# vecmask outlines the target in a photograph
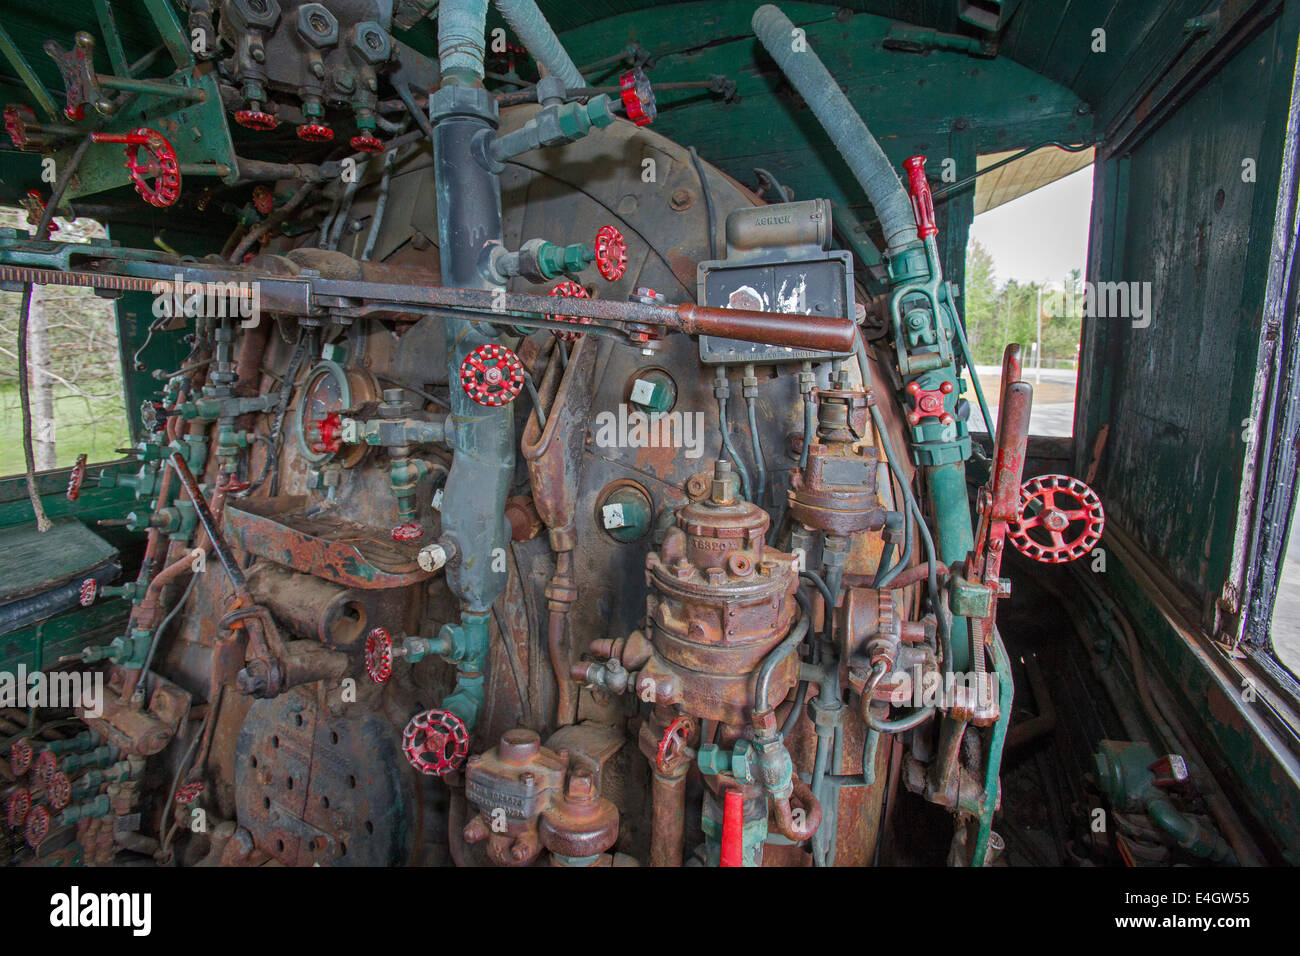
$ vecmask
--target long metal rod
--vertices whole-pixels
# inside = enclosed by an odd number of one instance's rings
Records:
[[[244,596],[248,594],[245,578],[233,555],[229,550],[222,537],[197,480],[180,452],[175,452],[170,455],[169,459],[184,488],[194,505],[198,519],[208,537],[221,564],[231,581],[237,594]]]

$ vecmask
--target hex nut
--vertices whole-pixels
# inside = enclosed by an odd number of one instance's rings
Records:
[[[339,37],[339,24],[333,14],[322,3],[308,3],[298,7],[296,25],[299,35],[311,45],[318,48],[322,48],[337,45]]]

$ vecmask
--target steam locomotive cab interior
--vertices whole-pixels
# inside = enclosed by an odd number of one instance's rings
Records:
[[[1275,640],[1289,609],[1286,557],[1296,476],[1296,62],[1300,4],[1009,0],[557,4],[547,0],[70,0],[57,8],[12,1],[0,13],[5,144],[0,150],[0,264],[11,467],[0,481],[1,852],[10,865],[307,866],[1235,866],[1300,862],[1300,673]],[[1044,365],[1041,288],[1035,341],[996,341],[968,250],[975,215],[1083,168],[1093,184],[1089,218],[1058,222],[1088,239],[1061,431],[1040,434],[1034,401],[1060,387]],[[92,390],[57,362],[103,367],[121,426],[93,446],[46,398]]]

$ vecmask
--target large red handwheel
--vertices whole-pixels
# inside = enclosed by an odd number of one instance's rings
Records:
[[[36,806],[31,809],[26,818],[25,825],[25,837],[28,844],[35,849],[40,845],[48,834],[50,825],[50,814],[43,806]]]
[[[549,292],[549,296],[583,298],[589,298],[586,289],[574,281],[564,280],[555,285]],[[548,320],[570,322],[576,324],[591,324],[591,318],[583,316],[569,316],[557,314],[547,316]],[[581,337],[582,333],[566,331],[552,330],[552,334],[558,339],[565,341],[573,341]]]
[[[71,802],[71,784],[68,775],[61,771],[56,771],[51,777],[47,786],[46,797],[51,807],[56,810],[62,810]]]
[[[6,819],[9,827],[16,829],[22,826],[25,822],[31,807],[31,799],[30,792],[25,786],[17,789],[9,796],[6,806]]]
[[[656,767],[661,772],[668,772],[671,766],[681,755],[695,731],[695,720],[686,714],[677,717],[669,724],[659,742],[656,757]]]
[[[58,770],[58,760],[54,753],[49,750],[43,750],[36,758],[33,769],[33,779],[43,788],[47,788],[53,776]]]
[[[595,242],[596,264],[599,272],[607,281],[616,281],[625,273],[627,265],[627,245],[623,234],[613,225],[605,225],[598,230]]]
[[[439,709],[432,709],[415,715],[405,729],[403,737],[403,750],[408,760],[417,770],[426,775],[443,776],[460,767],[468,753],[469,743],[468,731],[461,719],[451,712]]]
[[[376,627],[367,636],[364,652],[366,672],[373,683],[385,683],[391,675],[393,658],[391,637],[385,628]]]
[[[478,347],[469,353],[461,364],[460,369],[462,387],[472,400],[481,405],[491,407],[499,407],[510,403],[519,395],[524,383],[524,372],[522,364],[516,355],[509,349],[493,342]]]
[[[1029,558],[1044,563],[1066,563],[1087,555],[1101,538],[1105,522],[1104,509],[1098,496],[1088,485],[1074,477],[1062,475],[1045,475],[1033,478],[1022,485],[1019,518],[1008,527],[1008,535],[1015,548]]]
[[[29,738],[20,736],[11,746],[9,758],[10,768],[15,776],[21,776],[27,772],[31,764],[33,756],[33,749]]]
[[[126,165],[137,192],[149,204],[160,208],[170,206],[180,197],[181,177],[175,152],[169,141],[159,132],[143,126],[126,134],[112,133],[92,133],[92,140],[98,143],[121,143],[126,145]],[[140,153],[142,146],[145,154],[142,160]]]

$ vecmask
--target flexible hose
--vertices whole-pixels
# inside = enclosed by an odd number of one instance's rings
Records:
[[[766,3],[753,14],[752,26],[757,37],[813,112],[843,157],[874,208],[883,229],[888,255],[919,241],[911,202],[893,167],[867,126],[806,40],[797,51],[791,41],[796,34],[794,25],[778,7]]]
[[[449,76],[469,78],[481,81],[484,75],[484,49],[488,0],[444,0],[438,11],[437,25],[439,66],[444,82]]]
[[[749,396],[746,400],[748,420],[750,428],[752,449],[755,461],[757,476],[757,486],[754,500],[761,505],[766,483],[766,469],[764,464],[756,415],[756,399]]]
[[[494,0],[497,10],[538,64],[550,74],[562,80],[567,88],[586,87],[586,82],[538,7],[534,0]],[[482,66],[480,49],[479,71],[481,76]]]

